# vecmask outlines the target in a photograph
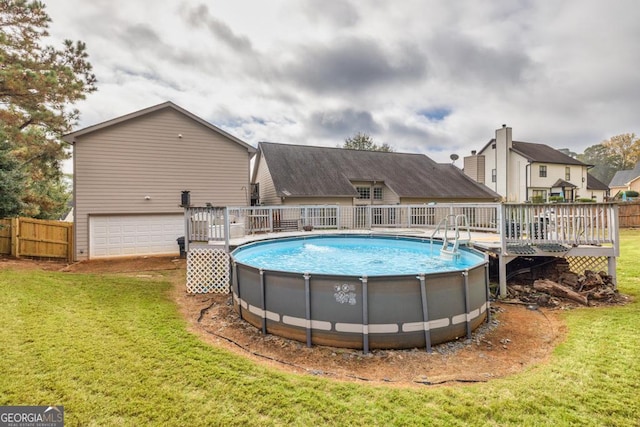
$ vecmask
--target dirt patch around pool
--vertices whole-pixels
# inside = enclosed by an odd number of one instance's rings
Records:
[[[477,328],[471,339],[463,339],[434,346],[430,354],[425,349],[393,350],[373,350],[366,354],[359,350],[319,346],[307,347],[304,343],[268,334],[263,336],[259,329],[241,320],[233,308],[230,295],[186,295],[181,288],[175,288],[174,296],[190,326],[191,330],[213,345],[220,346],[257,361],[288,371],[344,380],[401,385],[428,385],[481,382],[519,372],[525,368],[546,361],[557,344],[563,340],[566,334],[566,328],[556,313],[537,308],[532,310],[523,305],[494,303],[492,309],[492,320]]]
[[[223,348],[261,364],[288,372],[317,376],[336,380],[405,387],[483,382],[513,374],[547,361],[553,350],[566,337],[566,327],[559,314],[561,310],[552,310],[520,304],[492,303],[492,321],[484,324],[474,332],[472,339],[464,339],[435,346],[430,354],[423,349],[395,350],[373,350],[366,354],[359,350],[318,346],[307,348],[306,344],[272,335],[262,335],[260,330],[241,320],[232,307],[230,294],[188,295],[185,290],[186,272],[185,260],[173,257],[136,257],[75,263],[70,265],[58,262],[0,258],[0,268],[53,270],[74,273],[115,274],[152,279],[170,280],[173,285],[172,295],[187,323],[190,331],[212,346]]]

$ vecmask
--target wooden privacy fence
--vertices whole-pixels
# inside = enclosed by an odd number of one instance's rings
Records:
[[[624,228],[640,227],[640,202],[626,202],[619,204],[619,227]]]
[[[30,257],[57,258],[73,261],[73,223],[58,221],[39,220],[30,218],[12,218],[10,219],[0,219],[0,254],[5,254],[17,257],[25,256]]]

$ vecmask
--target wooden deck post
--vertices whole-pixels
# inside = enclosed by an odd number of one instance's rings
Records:
[[[614,286],[614,289],[617,289],[617,277],[616,273],[617,263],[615,255],[610,257],[608,257],[608,275],[610,275],[612,279],[612,282]]]
[[[498,256],[499,260],[499,297],[504,299],[507,295],[507,288],[506,267],[507,261],[505,258],[507,246],[506,243],[506,229],[507,225],[506,220],[506,206],[502,202],[497,210],[498,217],[497,222],[498,233],[500,237],[500,251]]]
[[[189,252],[189,245],[191,237],[190,230],[190,220],[191,214],[189,206],[184,206],[184,249],[186,254],[190,253]]]
[[[612,281],[615,289],[617,289],[617,275],[616,271],[617,267],[617,259],[616,257],[620,256],[620,230],[619,211],[619,207],[616,203],[612,206],[611,217],[607,220],[609,221],[609,225],[613,230],[613,240],[614,256],[608,257],[608,274],[612,277]]]
[[[507,279],[506,266],[507,262],[505,258],[505,254],[501,252],[499,255],[499,298],[503,298],[507,296]]]

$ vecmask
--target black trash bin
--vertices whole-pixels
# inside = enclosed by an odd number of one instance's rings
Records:
[[[177,238],[177,242],[179,246],[180,253],[180,257],[182,258],[186,258],[185,245],[185,237],[183,236]]]

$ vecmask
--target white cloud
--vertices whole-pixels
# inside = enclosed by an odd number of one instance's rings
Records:
[[[164,0],[148,2],[68,0],[46,4],[53,21],[50,30],[53,40],[72,39],[85,41],[98,78],[98,91],[79,105],[83,127],[169,100],[254,145],[260,140],[333,146],[359,131],[367,131],[378,143],[388,143],[398,151],[423,152],[438,161],[447,161],[453,151],[463,156],[485,144],[503,122],[513,127],[514,139],[543,143],[580,152],[610,136],[628,132],[640,133],[636,113],[640,108],[640,51],[636,45],[640,32],[636,21],[640,8],[636,0],[537,2],[527,0],[500,2],[406,0],[392,3],[379,0],[325,2],[289,0],[270,1],[222,0],[217,2]],[[429,111],[442,113],[440,117],[425,115]]]

